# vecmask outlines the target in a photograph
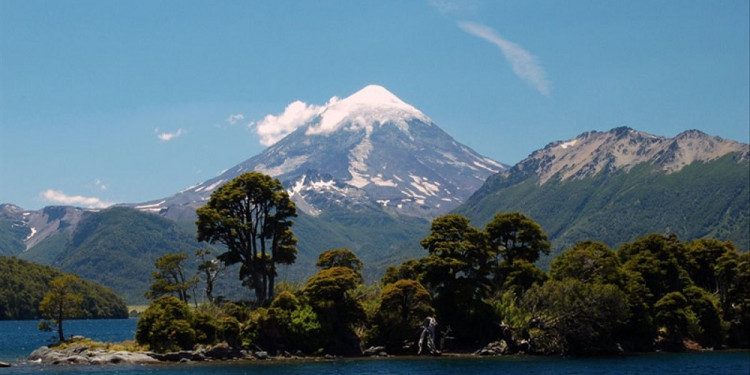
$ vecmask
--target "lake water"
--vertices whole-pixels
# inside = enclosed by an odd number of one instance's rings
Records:
[[[37,331],[37,321],[0,321],[0,361],[13,362],[14,367],[0,369],[0,374],[109,374],[128,375],[145,374],[178,375],[195,374],[200,375],[217,374],[238,375],[242,374],[281,375],[301,374],[320,375],[383,375],[398,374],[453,375],[484,375],[493,374],[514,375],[553,374],[578,374],[582,375],[609,374],[639,375],[660,374],[700,375],[709,374],[750,374],[750,351],[722,351],[702,353],[659,353],[608,358],[568,358],[531,356],[490,358],[435,358],[363,359],[309,362],[293,362],[207,363],[124,366],[118,365],[94,366],[44,366],[20,362],[33,350],[49,342],[53,333]],[[133,338],[136,320],[122,320],[76,321],[66,322],[66,333],[83,335],[101,341],[121,341]]]

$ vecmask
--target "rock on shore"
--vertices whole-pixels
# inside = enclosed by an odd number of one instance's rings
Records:
[[[254,352],[232,348],[227,343],[223,342],[218,344],[190,351],[163,353],[116,351],[110,351],[98,348],[92,348],[83,344],[70,346],[64,349],[50,348],[46,346],[41,347],[32,352],[28,358],[29,361],[44,364],[58,365],[63,364],[89,364],[93,365],[112,364],[146,364],[164,362],[180,362],[214,360],[263,360],[271,358],[268,353],[261,351]]]
[[[151,356],[147,353],[132,352],[122,351],[112,352],[101,349],[90,349],[86,346],[82,345],[77,345],[60,350],[52,349],[46,346],[41,347],[32,352],[28,358],[29,361],[38,362],[44,364],[134,364],[159,363],[159,361]]]

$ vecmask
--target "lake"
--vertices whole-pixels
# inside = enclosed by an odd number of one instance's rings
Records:
[[[15,367],[0,369],[0,374],[114,374],[123,375],[148,374],[175,375],[195,374],[199,375],[218,374],[259,374],[288,375],[295,374],[328,375],[344,374],[359,375],[413,374],[446,375],[476,375],[499,374],[507,375],[552,374],[622,374],[626,375],[663,374],[702,375],[707,374],[750,374],[750,351],[722,351],[702,353],[658,353],[606,358],[572,358],[521,356],[493,358],[446,358],[351,359],[334,361],[302,362],[205,363],[123,366],[114,365],[100,366],[46,366],[19,363],[34,349],[49,342],[54,333],[41,332],[36,329],[38,321],[0,321],[0,361],[13,362]],[[121,341],[134,338],[136,320],[132,319],[122,320],[71,321],[66,323],[66,333],[83,335],[101,341]]]

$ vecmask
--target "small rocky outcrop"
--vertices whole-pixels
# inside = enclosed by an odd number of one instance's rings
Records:
[[[159,361],[152,357],[147,353],[120,351],[113,352],[100,349],[90,349],[84,345],[77,345],[62,349],[52,349],[46,346],[41,347],[32,352],[28,359],[30,361],[45,364],[51,364],[55,365],[62,364],[137,364],[156,363]]]
[[[365,356],[371,357],[376,356],[383,357],[387,357],[388,355],[384,346],[372,346],[369,348],[364,350],[362,353]]]
[[[502,355],[509,354],[509,346],[505,340],[501,340],[493,342],[488,344],[483,348],[474,353],[477,355],[482,356],[497,356]]]

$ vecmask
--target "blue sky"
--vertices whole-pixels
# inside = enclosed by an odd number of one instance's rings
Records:
[[[457,140],[498,161],[513,164],[552,141],[570,139],[583,132],[623,126],[670,137],[690,128],[748,143],[750,136],[750,14],[748,0],[694,1],[473,0],[347,1],[84,1],[0,0],[0,202],[14,203],[30,210],[59,203],[90,207],[122,202],[136,203],[161,198],[212,177],[265,149],[251,124],[283,111],[293,100],[322,106],[333,96],[345,97],[370,84],[379,84],[422,111]]]

